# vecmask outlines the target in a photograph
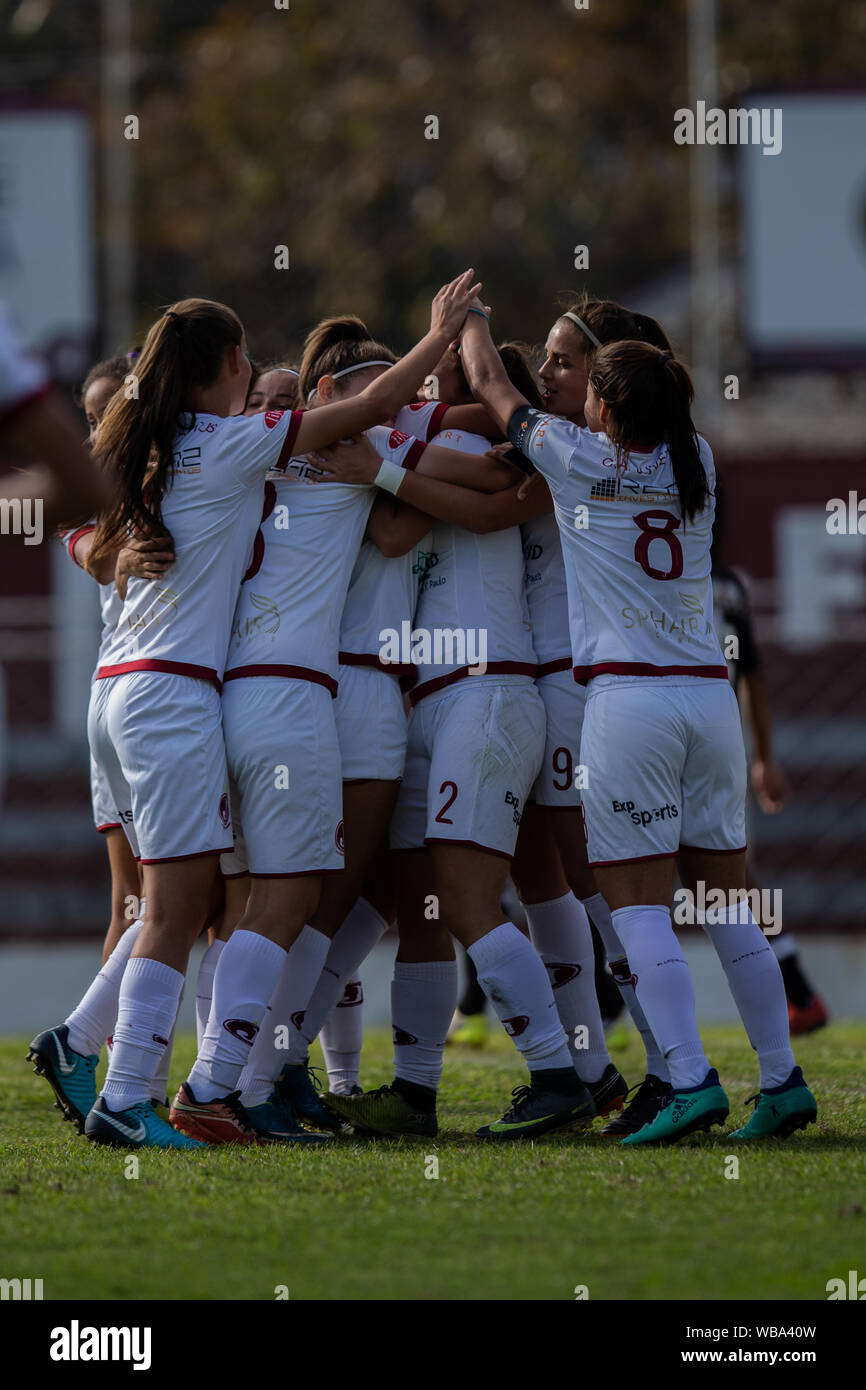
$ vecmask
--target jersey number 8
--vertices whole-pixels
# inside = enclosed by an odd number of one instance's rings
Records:
[[[632,517],[635,524],[641,532],[635,543],[634,556],[646,574],[657,580],[675,580],[683,575],[683,551],[678,537],[672,533],[681,525],[681,520],[672,514],[662,510],[646,510]],[[654,539],[666,542],[670,551],[671,567],[667,573],[652,566],[649,561],[650,544]],[[650,525],[651,522],[661,522],[661,525]]]

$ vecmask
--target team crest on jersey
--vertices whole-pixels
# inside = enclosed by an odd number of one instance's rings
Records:
[[[269,429],[274,428],[281,418],[284,412],[280,410],[271,410],[264,412],[265,425]]]
[[[343,856],[345,852],[345,840],[344,821],[341,819],[336,828],[335,835],[335,844],[338,852]]]
[[[412,567],[413,574],[418,574],[423,578],[432,568],[439,564],[439,556],[437,552],[425,552],[419,549],[417,553],[417,557]]]
[[[218,809],[219,817],[224,828],[228,828],[231,820],[228,794],[225,791],[220,798]]]
[[[409,434],[397,429],[391,429],[388,448],[392,449],[396,449],[408,442],[411,437]]]

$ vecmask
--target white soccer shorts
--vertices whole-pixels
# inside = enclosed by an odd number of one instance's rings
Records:
[[[588,689],[580,757],[588,772],[583,802],[590,865],[601,866],[671,856],[683,847],[718,853],[733,853],[745,849],[746,760],[739,711],[734,691],[725,680],[697,678],[654,678],[633,680],[626,677],[605,676],[592,681]]]
[[[586,687],[575,683],[571,667],[564,671],[552,673],[537,680],[536,687],[545,707],[547,720],[546,744],[542,764],[529,798],[540,806],[573,810],[579,808],[581,800],[580,783],[580,744],[586,698]]]
[[[208,681],[159,671],[135,671],[95,682],[89,729],[92,751],[104,770],[116,806],[122,805],[125,783],[130,797],[132,824],[127,830],[133,852],[146,865],[230,851],[231,823],[220,700],[216,687]]]
[[[533,682],[521,677],[469,677],[424,698],[412,712],[405,772],[391,826],[390,841],[393,849],[411,849],[442,842],[483,849],[510,859],[513,855],[524,806],[539,769],[544,750],[546,723],[545,707]]]
[[[223,720],[230,779],[235,842],[233,852],[221,858],[221,871],[226,878],[248,872],[254,877],[276,877],[337,872],[343,869],[343,844],[341,762],[331,693],[321,685],[304,679],[257,676],[226,681],[223,692]]]
[[[373,667],[340,666],[338,678],[339,688],[334,710],[341,755],[343,780],[396,780],[403,776],[408,734],[407,720],[398,678]]]

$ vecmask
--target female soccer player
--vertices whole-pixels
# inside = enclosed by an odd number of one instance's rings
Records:
[[[176,557],[165,586],[137,580],[130,584],[121,618],[98,676],[101,686],[97,725],[100,752],[112,777],[111,759],[131,786],[134,834],[140,848],[148,915],[123,976],[112,1057],[102,1094],[88,1116],[84,1131],[97,1142],[183,1148],[196,1143],[162,1121],[149,1104],[153,1077],[174,1021],[190,945],[201,929],[216,856],[231,849],[228,793],[218,691],[238,588],[261,515],[265,473],[298,450],[315,448],[388,417],[426,374],[464,317],[472,275],[468,271],[435,297],[430,332],[400,364],[350,402],[336,402],[328,411],[242,417],[250,373],[242,326],[233,311],[209,301],[187,300],[174,305],[151,329],[137,367],[138,399],[113,398],[99,431],[98,452],[121,479],[121,498],[101,520],[90,563],[120,546],[132,527],[148,535],[171,534]],[[213,1006],[225,1028],[205,1035],[196,1070],[205,1103],[231,1095],[291,940],[303,924],[300,900],[292,921],[276,920],[264,899],[235,932],[216,969]]]
[[[591,681],[581,748],[589,779],[584,800],[590,861],[637,980],[637,995],[670,1068],[672,1090],[654,1119],[622,1144],[668,1142],[727,1118],[729,1102],[703,1052],[694,1016],[694,989],[669,919],[675,858],[686,887],[702,880],[733,904],[715,911],[705,927],[720,957],[762,1070],[756,1112],[737,1138],[787,1133],[814,1120],[817,1108],[790,1051],[783,984],[776,959],[748,910],[735,896],[745,892],[744,802],[745,760],[738,712],[712,622],[710,560],[714,473],[710,448],[695,433],[690,414],[693,389],[687,372],[671,353],[634,341],[600,347],[590,372],[585,408],[586,430],[535,410],[506,380],[482,315],[473,313],[461,339],[469,382],[535,470],[543,472],[553,495],[566,563],[576,678]]]
[[[399,851],[398,914],[401,937],[392,992],[396,1075],[393,1084],[359,1097],[328,1097],[328,1103],[351,1122],[378,1132],[436,1134],[435,1106],[445,1037],[457,998],[452,935],[466,946],[503,1022],[530,1066],[531,1086],[519,1088],[507,1116],[478,1132],[494,1140],[514,1139],[570,1124],[596,1112],[592,1099],[575,1075],[549,984],[538,957],[514,925],[503,921],[500,899],[525,802],[542,758],[546,714],[533,684],[536,666],[524,593],[522,542],[516,525],[478,535],[449,524],[435,527],[414,626],[432,650],[419,654],[419,680],[409,696],[413,706],[406,771],[391,828],[391,844]],[[433,371],[442,401],[411,407],[397,416],[397,425],[429,433],[430,421],[467,395],[457,356],[450,350]],[[477,455],[490,449],[487,438],[445,426],[434,441]],[[531,370],[514,352],[509,368],[532,390]]]

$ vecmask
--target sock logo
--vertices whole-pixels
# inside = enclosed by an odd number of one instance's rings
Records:
[[[257,1025],[243,1019],[228,1019],[223,1022],[223,1027],[240,1041],[251,1047],[259,1030]]]
[[[347,1007],[359,1005],[363,1004],[363,990],[361,981],[354,981],[348,983],[345,988],[343,995],[336,1007]]]
[[[620,960],[611,962],[610,967],[611,973],[618,986],[631,986],[634,990],[637,985],[637,976],[631,973],[627,959],[623,958]]]
[[[224,792],[221,796],[218,807],[218,811],[221,822],[224,828],[228,828],[230,824],[230,812],[228,795]]]
[[[555,989],[564,985],[580,975],[582,968],[579,964],[544,962],[551,978],[551,986]]]
[[[410,1033],[394,1025],[393,1028],[393,1041],[396,1046],[406,1046],[418,1043],[418,1038]]]
[[[152,1037],[153,1041],[163,1046],[168,1046],[168,1040],[154,1033],[153,1032]]]
[[[301,1026],[305,1016],[305,1010],[299,1010],[301,1011],[296,1011],[290,1015],[290,1021],[297,1031],[301,1031]]]
[[[530,1017],[525,1015],[520,1015],[512,1018],[503,1020],[503,1025],[510,1037],[517,1037],[524,1033],[530,1022]]]

